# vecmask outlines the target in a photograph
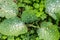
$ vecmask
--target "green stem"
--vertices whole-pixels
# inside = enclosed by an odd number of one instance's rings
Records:
[[[14,36],[9,36],[7,40],[14,40]]]
[[[58,25],[59,20],[57,20],[56,23]]]
[[[28,27],[40,28],[39,26],[35,26],[31,24],[28,24]]]

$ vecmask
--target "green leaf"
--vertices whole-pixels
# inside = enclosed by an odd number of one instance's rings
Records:
[[[45,4],[46,10],[46,11],[52,18],[56,20],[59,19],[60,19],[60,0],[46,0]]]
[[[19,37],[15,39],[17,40],[22,40],[19,38]]]
[[[0,33],[8,36],[17,36],[21,34],[23,34],[27,32],[27,27],[26,26],[19,18],[15,17],[16,18],[12,18],[4,20],[0,25]]]
[[[26,23],[30,23],[36,21],[38,19],[33,10],[27,10],[23,12],[21,16],[22,21]]]
[[[36,16],[42,19],[43,21],[47,16],[43,11],[42,12],[38,12],[37,11]]]
[[[16,4],[19,6],[17,7],[25,7],[25,4],[21,3]]]
[[[41,25],[41,29],[40,27],[37,31],[39,38],[39,39],[48,40],[59,40],[59,34],[57,26],[52,24],[53,23],[47,22],[42,22]]]
[[[39,8],[39,4],[38,3],[34,3],[33,5],[35,8]]]
[[[11,18],[16,16],[18,11],[17,8],[16,2],[15,4],[13,1],[14,0],[0,0],[0,17],[2,17]]]
[[[23,2],[27,3],[31,3],[31,1],[29,0],[24,0]]]
[[[25,5],[25,10],[32,10],[34,8],[31,6]]]
[[[14,36],[9,36],[7,40],[14,40]]]
[[[3,34],[2,39],[6,39],[8,37],[4,35]]]

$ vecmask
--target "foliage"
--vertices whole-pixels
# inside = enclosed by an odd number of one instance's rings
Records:
[[[59,13],[60,9],[60,0],[0,0],[0,40],[59,40],[60,38],[60,11]]]

